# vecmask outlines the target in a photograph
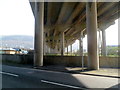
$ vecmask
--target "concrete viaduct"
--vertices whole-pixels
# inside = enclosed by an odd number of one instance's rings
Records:
[[[99,68],[99,63],[98,46],[97,31],[101,30],[102,32],[102,54],[105,55],[106,55],[106,36],[105,29],[114,24],[116,19],[118,19],[120,10],[119,7],[120,2],[97,2],[94,0],[92,1],[94,2],[30,2],[31,7],[35,18],[35,35],[34,50],[35,48],[34,57],[34,65],[37,66],[43,66],[43,56],[45,52],[45,50],[52,49],[57,52],[60,52],[62,57],[64,54],[65,48],[69,48],[67,47],[76,41],[75,40],[79,39],[80,45],[80,55],[84,54],[83,53],[83,47],[82,42],[83,38],[87,33],[88,51],[88,68],[90,69],[94,69],[98,70]]]

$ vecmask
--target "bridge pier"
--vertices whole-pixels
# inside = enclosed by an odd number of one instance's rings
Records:
[[[83,54],[83,33],[82,31],[79,39],[79,55],[82,56]]]
[[[61,35],[61,56],[64,56],[64,32],[62,32]]]
[[[44,40],[43,45],[43,51],[44,55],[46,55],[46,51],[47,47],[46,48],[46,43],[45,32],[43,36],[44,38],[43,42]]]
[[[70,51],[72,56],[72,43],[70,46]]]
[[[99,60],[98,49],[97,45],[98,47],[97,38],[97,5],[96,7],[97,3],[95,2],[87,2],[86,5],[86,18],[87,22],[86,20],[87,24],[86,26],[87,30],[87,34],[88,48],[88,67],[89,69],[93,69],[98,70],[99,68]]]
[[[102,30],[102,55],[105,56],[107,55],[106,50],[106,34],[105,30]]]
[[[39,3],[35,2],[35,34],[34,49],[35,50],[34,57],[34,66],[43,66],[43,44],[44,38],[43,40],[44,28],[44,3],[42,2]]]
[[[68,45],[67,47],[67,56],[68,54]]]

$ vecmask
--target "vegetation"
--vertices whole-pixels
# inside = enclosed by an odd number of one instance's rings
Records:
[[[119,57],[120,47],[116,46],[107,46],[106,50],[107,54],[107,56],[112,57]],[[72,56],[79,56],[79,50],[75,52],[73,52]],[[84,56],[87,56],[89,54],[86,52],[84,52]],[[102,56],[100,52],[99,55],[100,56]]]
[[[78,55],[74,53],[73,54],[67,53],[69,54],[65,53],[64,56],[78,56]],[[61,56],[61,54],[45,54],[48,56]]]
[[[120,47],[114,46],[107,46],[107,56],[118,57],[119,55]]]

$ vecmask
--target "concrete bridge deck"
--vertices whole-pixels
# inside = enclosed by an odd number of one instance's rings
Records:
[[[85,37],[86,33],[86,2],[45,2],[44,5],[44,32],[46,40],[47,45],[51,47],[51,48],[55,48],[55,46],[59,46],[57,47],[61,48],[59,43],[60,43],[61,32],[64,32],[65,42],[65,47],[66,47],[71,44],[75,42],[75,40],[80,38],[80,34],[83,30],[83,34]],[[119,2],[97,2],[97,12],[98,27],[100,30],[104,30],[115,23],[115,20],[119,18],[119,13],[120,11],[118,6],[119,4]],[[35,16],[35,2],[31,2],[31,6],[34,14]]]

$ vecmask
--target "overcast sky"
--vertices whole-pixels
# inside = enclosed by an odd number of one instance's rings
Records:
[[[0,36],[3,35],[27,35],[34,36],[34,17],[30,7],[29,2],[28,0],[0,0]],[[118,43],[118,19],[115,24],[115,25],[110,26],[107,30],[106,28],[106,44],[109,45],[117,45]],[[84,38],[84,47],[88,46],[87,45],[87,38]],[[75,46],[78,44],[78,41],[76,41]]]
[[[34,18],[29,4],[28,0],[0,0],[0,34],[5,35],[32,35],[33,37],[34,33]]]

